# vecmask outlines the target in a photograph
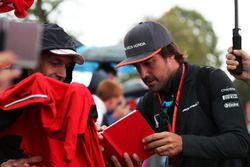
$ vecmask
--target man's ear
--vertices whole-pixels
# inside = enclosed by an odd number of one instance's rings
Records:
[[[168,56],[170,59],[175,59],[175,55],[173,54]]]

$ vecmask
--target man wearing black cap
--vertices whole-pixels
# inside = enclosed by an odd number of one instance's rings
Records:
[[[39,66],[36,71],[38,71],[44,74],[45,75],[63,82],[70,83],[72,78],[72,72],[75,63],[79,64],[83,64],[84,61],[83,56],[79,55],[76,51],[75,44],[73,40],[62,28],[55,24],[45,24],[44,26],[44,30],[42,42],[42,53],[40,62]]]
[[[62,28],[55,24],[44,24],[44,30],[42,38],[42,45],[41,56],[38,68],[34,70],[27,70],[28,72],[22,77],[26,77],[30,74],[35,72],[39,72],[47,76],[66,83],[70,83],[72,78],[72,73],[75,63],[83,64],[84,60],[82,56],[77,53],[73,39],[65,32]],[[0,162],[3,162],[9,159],[17,159],[23,157],[23,155],[18,148],[18,144],[20,141],[19,137],[8,136],[4,138],[0,138]],[[0,111],[0,129],[4,129],[14,122],[20,115],[20,112],[14,112],[10,113]],[[1,167],[10,166],[17,163],[17,166],[22,166],[26,165],[26,167],[33,162],[41,161],[41,157],[33,157],[29,159],[23,159],[15,161],[16,160],[10,160],[2,164],[1,163]]]
[[[138,24],[127,33],[124,39],[124,45],[127,58],[115,67],[119,67],[130,64],[135,66],[138,72],[140,77],[151,90],[143,96],[137,107],[156,133],[143,139],[146,150],[150,150],[162,156],[168,156],[169,158],[165,165],[180,167],[233,167],[241,167],[242,163],[240,159],[245,157],[248,149],[247,139],[248,135],[245,124],[243,111],[237,93],[230,80],[223,71],[218,69],[201,67],[191,65],[184,61],[183,55],[178,50],[168,30],[161,25],[157,23],[149,21]],[[133,161],[127,156],[124,157],[129,165]],[[134,155],[133,158],[139,165],[140,163]],[[119,164],[115,159],[113,162]]]

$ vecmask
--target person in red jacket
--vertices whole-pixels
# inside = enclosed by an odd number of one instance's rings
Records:
[[[62,28],[55,24],[44,24],[44,32],[42,38],[42,46],[40,62],[39,67],[35,70],[28,70],[23,74],[22,78],[24,78],[31,74],[35,72],[40,72],[44,75],[62,82],[70,83],[72,78],[72,73],[75,63],[81,64],[84,62],[84,58],[76,52],[75,44],[73,40]],[[3,162],[0,167],[17,166],[29,166],[30,163],[35,162],[41,161],[41,157],[24,158],[25,156],[15,147],[13,151],[13,146],[18,145],[20,140],[17,136],[13,137],[6,136],[8,137],[0,138],[0,163]],[[0,130],[4,129],[10,125],[20,116],[19,112],[12,112],[12,114],[7,113],[0,111]],[[17,159],[19,160],[12,160]]]

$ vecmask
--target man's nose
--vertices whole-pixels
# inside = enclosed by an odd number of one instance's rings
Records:
[[[57,76],[61,78],[63,79],[61,80],[65,80],[66,76],[67,76],[66,71],[66,66],[60,66],[62,67],[58,68],[57,72]]]
[[[146,77],[147,75],[148,77],[148,72],[147,68],[146,68],[142,66],[141,66],[138,72],[139,72],[139,74],[142,79]]]

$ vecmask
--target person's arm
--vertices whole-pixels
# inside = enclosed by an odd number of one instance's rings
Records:
[[[26,158],[16,159],[18,160],[14,159],[11,159],[7,161],[2,163],[1,165],[0,163],[0,167],[35,167],[37,166],[33,164],[38,163],[42,161],[42,157],[38,156],[34,156],[32,157]]]
[[[235,60],[235,55],[238,56],[242,57],[242,59],[243,71],[241,75],[235,75],[231,74],[236,78],[242,80],[248,84],[250,87],[250,55],[244,51],[242,50],[234,50],[231,48],[229,48],[226,56],[227,60],[226,59],[227,68],[229,72],[232,70],[236,69],[237,65],[239,64],[238,61]]]
[[[186,135],[182,135],[183,147],[183,155],[195,157],[200,158],[217,159],[240,158],[246,156],[248,148],[248,134],[244,117],[244,112],[241,106],[238,94],[232,84],[230,80],[222,70],[216,70],[210,74],[209,87],[210,85],[210,98],[212,101],[211,107],[212,117],[218,132],[218,134],[210,137],[206,136]]]

